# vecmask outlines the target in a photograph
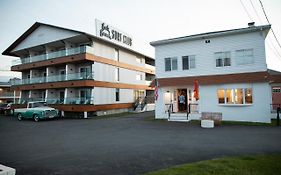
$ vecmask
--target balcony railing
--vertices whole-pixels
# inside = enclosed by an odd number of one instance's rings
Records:
[[[52,52],[45,54],[33,56],[25,58],[17,59],[12,61],[12,66],[22,64],[35,62],[47,60],[55,58],[59,58],[60,57],[74,55],[82,53],[93,53],[93,48],[89,46],[81,46],[79,47],[66,49],[58,51]]]
[[[92,97],[74,97],[72,98],[49,98],[45,100],[44,98],[22,98],[15,103],[18,104],[27,104],[28,102],[37,101],[46,101],[46,103],[51,105],[52,104],[65,104],[82,105],[80,104],[87,105],[94,104],[94,98]]]
[[[150,86],[152,81],[146,80],[145,83],[147,86]]]
[[[14,92],[0,92],[0,97],[3,97],[1,98],[6,97],[14,97]]]
[[[49,82],[58,82],[63,81],[76,80],[93,79],[94,79],[94,73],[92,72],[78,72],[80,73],[75,73],[64,75],[54,75],[46,77],[38,77],[26,79],[19,80],[15,80],[11,81],[11,84],[14,85],[20,85],[33,84]]]
[[[154,71],[155,71],[155,66],[149,65],[150,64],[145,64],[145,68],[150,69]]]

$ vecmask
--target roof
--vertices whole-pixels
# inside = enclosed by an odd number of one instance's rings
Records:
[[[140,55],[154,60],[155,59],[151,57],[141,53],[129,48],[116,44],[107,40],[103,39],[91,34],[84,32],[71,29],[65,28],[58,26],[48,24],[44,23],[36,22],[25,32],[15,41],[4,51],[3,51],[2,55],[13,56],[18,56],[10,52],[26,38],[33,32],[38,28],[43,25],[60,29],[65,30],[66,30],[79,33],[83,35],[86,35],[97,40],[101,41],[119,48],[121,48],[128,51],[132,52],[132,53]]]
[[[281,72],[279,71],[274,70],[270,69],[268,69],[268,73],[271,75],[281,75]]]
[[[268,73],[270,78],[270,83],[281,83],[281,72],[270,69],[268,69]]]
[[[271,25],[263,25],[259,26],[253,26],[244,28],[240,28],[236,29],[226,30],[211,32],[204,33],[192,35],[180,37],[167,39],[150,42],[151,45],[154,46],[165,44],[173,43],[199,39],[205,39],[214,37],[230,35],[246,33],[254,32],[258,31],[269,30],[271,27]]]

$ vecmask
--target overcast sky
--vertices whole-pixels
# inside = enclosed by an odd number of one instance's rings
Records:
[[[0,49],[1,53],[32,25],[37,21],[95,34],[95,18],[103,21],[131,35],[134,41],[134,49],[149,55],[154,56],[154,49],[149,44],[149,42],[157,40],[219,30],[224,30],[236,28],[247,27],[247,23],[252,20],[256,22],[256,25],[267,24],[258,0],[157,0],[59,0],[0,0]],[[262,0],[265,9],[274,31],[281,43],[281,0]],[[266,50],[268,67],[277,70],[281,71],[281,49],[277,44],[271,32],[266,39]],[[0,55],[0,70],[9,70],[13,57],[9,57]],[[0,71],[0,76],[13,75],[19,75],[4,71]],[[247,10],[249,15],[244,11],[242,3]]]

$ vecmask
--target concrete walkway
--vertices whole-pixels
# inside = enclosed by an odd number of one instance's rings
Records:
[[[99,119],[65,119],[42,121],[36,123],[30,120],[18,121],[13,117],[8,117],[0,116],[0,164],[16,168],[18,175],[38,174],[43,175],[61,175],[94,174],[103,175],[113,174],[117,175],[130,174],[139,174],[179,164],[220,157],[247,154],[281,153],[281,127],[247,126],[224,126],[211,129],[203,129],[198,126],[185,123],[178,123],[152,120],[153,112],[134,114],[121,118]]]

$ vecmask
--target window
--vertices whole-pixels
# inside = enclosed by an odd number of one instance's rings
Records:
[[[177,58],[172,58],[172,70],[177,70]]]
[[[115,101],[120,101],[120,89],[118,88],[116,88],[115,95]]]
[[[116,82],[120,81],[120,69],[119,68],[115,68],[115,81],[118,81]]]
[[[226,92],[226,103],[229,104],[233,104],[234,102],[234,98],[233,89],[227,89]]]
[[[235,104],[243,104],[243,89],[235,89],[234,92],[234,100]]]
[[[188,70],[194,68],[195,68],[195,56],[193,55],[191,56],[183,56],[182,59],[182,69],[184,70]]]
[[[254,49],[243,49],[241,50],[236,50],[236,64],[239,65],[243,65],[252,64],[254,63],[253,50]]]
[[[216,63],[216,67],[220,67],[231,66],[231,63],[230,52],[217,52],[215,53]]]
[[[240,88],[236,88],[234,89],[219,89],[217,90],[218,102],[220,104],[251,104],[253,103],[252,96],[252,89],[250,88],[246,88],[244,89]]]
[[[248,104],[252,104],[253,103],[252,96],[252,89],[248,88],[243,90],[245,91],[244,95],[245,93],[245,103]]]
[[[141,79],[142,81],[142,74],[138,73],[136,75],[136,80],[140,81]]]
[[[119,50],[117,49],[115,49],[115,56],[114,57],[115,61],[119,61]]]
[[[280,93],[281,92],[281,88],[276,88],[276,87],[272,89],[272,92],[275,93]]]
[[[142,58],[137,57],[136,60],[137,63],[142,63]]]
[[[220,104],[224,104],[225,102],[225,90],[219,90],[217,91],[218,99],[218,103]]]
[[[165,71],[171,71],[171,58],[165,58]]]
[[[171,58],[165,58],[165,71],[177,70],[178,69],[177,66],[177,58],[175,57]]]

